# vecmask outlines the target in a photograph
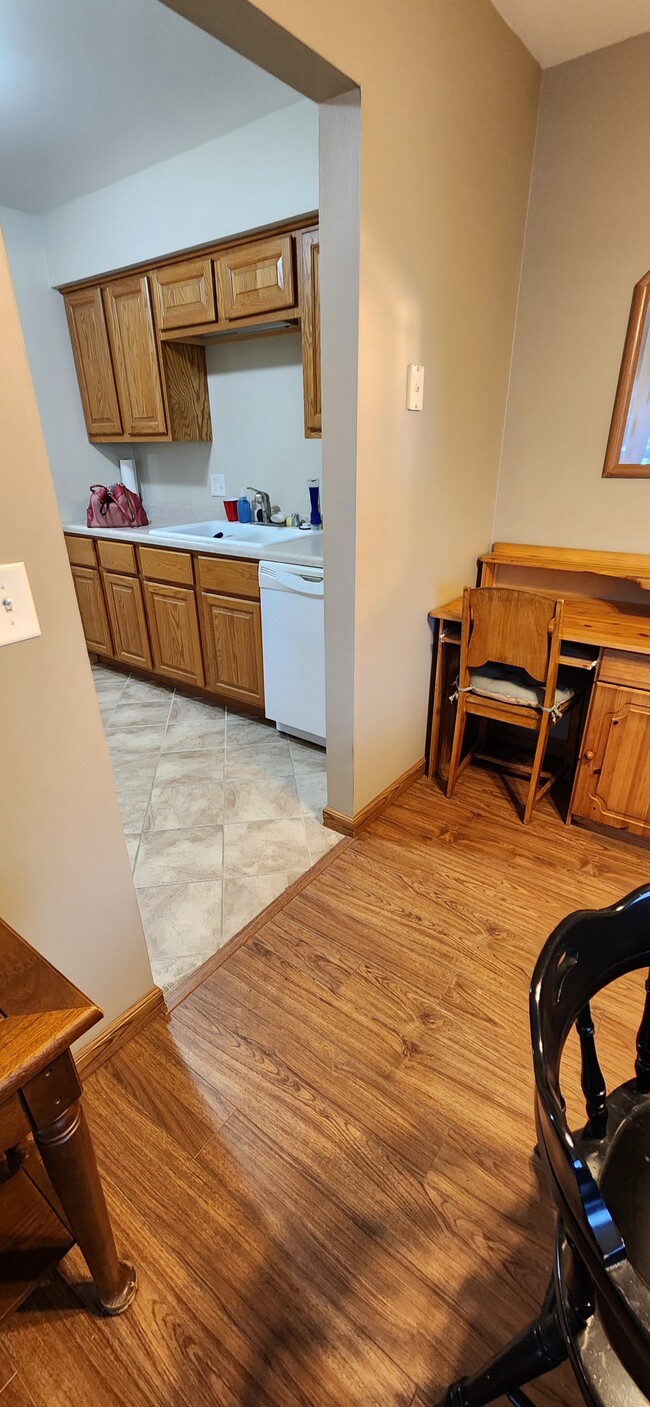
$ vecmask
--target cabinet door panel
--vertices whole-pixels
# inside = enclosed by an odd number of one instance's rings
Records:
[[[217,291],[217,307],[219,320],[230,320],[262,314],[290,307],[294,305],[294,289],[291,235],[272,238],[232,250],[214,259]]]
[[[89,436],[97,438],[123,432],[104,310],[100,289],[96,285],[63,295],[85,420]]]
[[[114,657],[127,663],[150,669],[152,664],[147,631],[141,587],[138,579],[104,571],[103,578],[114,643]]]
[[[300,232],[297,238],[299,297],[301,319],[305,436],[309,438],[319,437],[322,431],[321,386],[319,261],[319,230],[312,230]]]
[[[132,275],[106,285],[103,291],[104,303],[125,435],[165,434],[167,429],[164,400],[147,275]]]
[[[214,321],[216,317],[213,283],[212,261],[208,258],[188,260],[176,264],[159,267],[151,272],[152,290],[159,329],[164,331],[195,326]]]
[[[191,684],[203,686],[204,676],[198,621],[194,591],[190,588],[170,586],[146,581],[144,585],[146,611],[150,634],[154,670],[158,672]]]
[[[201,602],[208,686],[216,692],[260,706],[264,703],[261,622],[259,603],[205,592],[201,592]]]
[[[87,568],[72,566],[71,570],[86,642],[89,649],[98,654],[112,656],[113,648],[109,623],[99,570],[95,568]]]
[[[650,692],[639,689],[619,688],[606,684],[597,684],[594,690],[574,791],[572,810],[574,815],[636,834],[650,836]]]

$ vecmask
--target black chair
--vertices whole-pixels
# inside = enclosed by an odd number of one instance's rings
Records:
[[[532,1407],[521,1387],[569,1359],[584,1397],[590,1403],[628,1407],[641,1407],[650,1397],[650,977],[646,982],[645,1004],[636,1043],[635,1077],[608,1096],[597,1056],[589,1001],[612,981],[633,970],[650,967],[650,885],[637,890],[611,908],[573,913],[556,928],[540,954],[531,983],[530,1008],[538,1147],[558,1211],[554,1272],[539,1316],[479,1373],[451,1384],[442,1400],[444,1407],[481,1407],[504,1394],[515,1407]],[[581,1080],[588,1115],[585,1129],[573,1136],[568,1129],[559,1078],[563,1049],[574,1022],[581,1047]]]

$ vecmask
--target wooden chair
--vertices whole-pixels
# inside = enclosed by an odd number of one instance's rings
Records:
[[[650,886],[645,886],[610,908],[573,913],[557,927],[543,948],[531,982],[530,1013],[538,1144],[544,1169],[558,1209],[554,1270],[539,1317],[477,1374],[452,1385],[441,1400],[445,1407],[482,1407],[504,1394],[515,1407],[533,1407],[522,1387],[568,1358],[585,1399],[602,1407],[647,1407],[650,1389],[650,979],[636,1044],[635,1076],[608,1096],[597,1056],[590,1002],[612,980],[650,964]],[[567,1036],[575,1022],[580,1044],[582,1085],[588,1121],[579,1134],[569,1132],[560,1084],[560,1067]]]
[[[482,752],[488,720],[512,724],[535,733],[537,739],[532,766],[500,762],[508,770],[530,778],[523,816],[524,823],[530,823],[535,805],[563,772],[564,766],[554,773],[542,770],[550,729],[576,702],[577,696],[574,686],[558,687],[558,664],[562,633],[563,601],[530,591],[495,587],[464,589],[457,707],[446,794],[451,798],[460,773],[476,754],[497,763]],[[477,744],[461,759],[467,715],[477,715],[481,720]]]

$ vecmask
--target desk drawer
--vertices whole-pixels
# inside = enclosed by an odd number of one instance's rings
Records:
[[[609,683],[625,687],[650,689],[650,655],[646,655],[608,649],[604,649],[598,675],[599,682]]]
[[[19,1100],[16,1095],[12,1095],[0,1105],[0,1153],[5,1151],[23,1141],[30,1132],[30,1124]]]
[[[97,544],[101,566],[106,570],[131,575],[137,575],[137,567],[134,547],[131,543],[100,539]]]
[[[187,552],[161,549],[156,547],[139,547],[138,552],[142,574],[146,578],[155,580],[174,585],[193,586],[193,576],[191,554]]]

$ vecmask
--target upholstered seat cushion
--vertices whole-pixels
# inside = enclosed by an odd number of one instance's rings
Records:
[[[544,700],[544,690],[523,670],[489,663],[470,671],[471,688],[472,692],[503,702],[535,708],[542,708]],[[572,684],[558,680],[553,707],[558,710],[573,697],[576,691]]]

